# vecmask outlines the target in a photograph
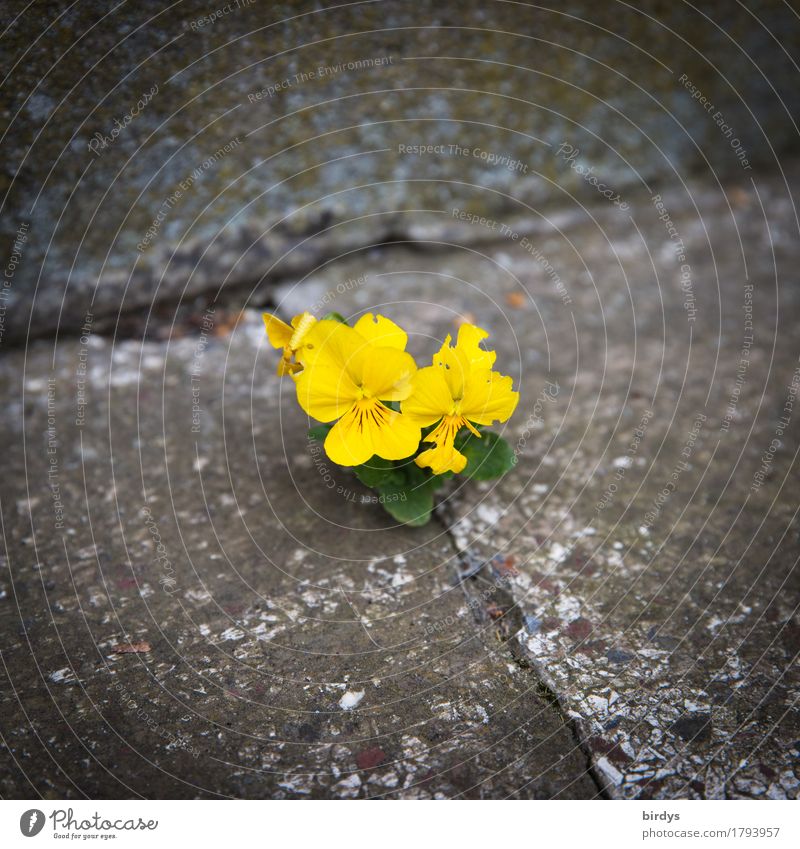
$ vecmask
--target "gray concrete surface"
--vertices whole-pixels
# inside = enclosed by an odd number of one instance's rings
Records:
[[[3,236],[11,240],[21,224],[30,224],[26,252],[7,297],[6,341],[80,325],[86,309],[110,315],[192,295],[245,288],[262,279],[290,278],[342,250],[409,235],[408,209],[432,209],[458,202],[474,212],[508,215],[518,200],[541,208],[569,205],[568,192],[589,203],[597,194],[574,167],[591,170],[611,194],[627,193],[644,184],[672,185],[688,173],[735,175],[774,160],[796,144],[798,114],[795,95],[800,38],[796,9],[778,0],[757,3],[600,3],[578,0],[547,5],[473,0],[397,0],[327,4],[308,2],[242,3],[210,22],[208,2],[140,2],[115,6],[89,1],[48,3],[32,14],[23,3],[6,3],[0,64],[4,94],[0,122],[5,153],[0,165]],[[412,150],[421,145],[437,148],[420,156]]]
[[[274,372],[258,310],[196,312],[144,342],[92,331],[5,352],[0,363],[4,408],[2,627],[3,796],[195,797],[795,798],[798,786],[797,408],[786,409],[798,384],[798,251],[789,188],[798,186],[795,169],[782,175],[673,188],[662,198],[691,268],[683,283],[674,241],[650,198],[632,197],[629,215],[604,202],[544,221],[527,209],[502,219],[510,234],[491,232],[458,245],[400,244],[340,258],[273,292],[274,308],[286,314],[322,302],[348,315],[376,307],[411,329],[411,351],[420,358],[465,316],[490,329],[502,368],[519,382],[523,399],[504,432],[518,452],[519,465],[498,484],[453,483],[426,529],[395,528],[349,473],[327,469],[304,437],[308,422]],[[420,232],[446,235],[452,218],[446,211],[413,218]]]

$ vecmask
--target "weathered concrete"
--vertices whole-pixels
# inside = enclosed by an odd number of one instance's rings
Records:
[[[156,346],[91,337],[87,346],[89,399],[84,424],[76,425],[76,367],[82,355],[80,339],[60,344],[52,373],[53,348],[43,343],[4,359],[3,390],[16,397],[5,419],[16,445],[6,458],[2,505],[7,549],[2,577],[3,678],[4,796],[196,797],[591,797],[599,792],[570,724],[509,647],[466,617],[456,549],[438,524],[423,531],[389,528],[378,505],[353,503],[370,493],[342,471],[335,474],[342,492],[328,489],[304,437],[304,421],[291,397],[282,396],[264,352],[260,316],[252,311],[237,331],[198,348],[196,338]],[[192,434],[192,370],[198,371],[201,434]],[[425,625],[444,617],[453,625],[441,639],[425,638]],[[149,644],[146,653],[114,653],[125,642]],[[24,453],[20,424],[26,418]],[[24,402],[17,391],[24,374]]]
[[[554,7],[479,0],[400,0],[336,4],[322,8],[316,2],[244,3],[210,23],[208,3],[141,2],[115,7],[89,0],[77,4],[49,4],[45,14],[12,8],[2,46],[4,155],[0,163],[4,237],[29,222],[28,241],[8,299],[4,344],[81,324],[86,310],[112,315],[167,301],[294,276],[337,252],[407,235],[410,220],[403,210],[436,209],[457,203],[475,213],[506,214],[520,200],[540,207],[565,205],[568,194],[592,203],[597,193],[575,167],[590,170],[612,195],[646,185],[671,185],[693,170],[727,176],[769,162],[797,143],[796,79],[800,32],[792,5],[773,0],[753,4],[613,3],[570,0]],[[408,147],[439,146],[420,157]]]
[[[473,577],[468,583],[473,605],[489,611],[486,629],[515,635],[512,643],[577,724],[599,779],[613,796],[628,798],[796,797],[798,792],[798,656],[797,497],[793,487],[799,446],[796,396],[800,383],[795,246],[788,233],[797,226],[781,178],[712,193],[694,184],[663,197],[677,236],[669,236],[655,207],[634,206],[637,229],[612,206],[564,223],[562,231],[534,236],[530,250],[512,236],[479,255],[446,258],[436,269],[436,283],[383,265],[398,303],[428,302],[414,325],[417,333],[442,338],[454,314],[479,316],[498,347],[498,360],[521,379],[522,402],[505,432],[520,457],[518,468],[497,484],[463,485],[452,491],[440,510]],[[681,239],[691,273],[683,286],[674,245]],[[361,288],[352,300],[363,308],[372,294]],[[419,260],[400,257],[396,267],[418,265]],[[291,305],[304,290],[285,290]]]
[[[523,217],[503,220],[519,236],[457,248],[398,246],[344,258],[275,293],[281,312],[315,304],[350,314],[375,306],[412,329],[411,348],[420,357],[467,315],[490,329],[502,368],[520,381],[523,401],[505,430],[521,461],[498,485],[455,484],[442,500],[437,522],[424,529],[393,528],[377,505],[357,503],[366,492],[345,472],[327,473],[303,437],[307,421],[273,371],[258,312],[201,314],[160,342],[61,336],[3,356],[0,376],[7,403],[2,515],[6,547],[2,580],[4,774],[3,795],[563,797],[796,797],[798,728],[797,495],[798,410],[778,425],[797,381],[798,251],[787,187],[778,175],[715,189],[702,182],[663,198],[692,268],[683,289],[673,241],[650,200],[634,203],[630,217],[609,203],[536,225]],[[443,214],[416,218],[415,227],[446,226]],[[149,652],[116,654],[125,642],[149,644]],[[747,367],[740,350],[752,334]],[[154,532],[165,546],[159,561]]]

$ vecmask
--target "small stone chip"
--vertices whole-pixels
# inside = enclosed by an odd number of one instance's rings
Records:
[[[592,623],[587,619],[583,617],[579,617],[569,623],[565,630],[569,636],[578,641],[585,640],[592,633],[593,629]]]
[[[374,768],[381,764],[387,758],[385,753],[380,747],[372,747],[359,752],[356,756],[356,763],[359,769],[365,770]]]
[[[682,739],[690,743],[704,742],[711,737],[712,727],[712,719],[709,713],[686,714],[674,722],[671,727],[671,731],[675,734],[679,735]]]
[[[347,691],[341,698],[338,703],[343,710],[350,710],[356,707],[364,697],[366,691]]]
[[[145,641],[139,641],[141,642],[118,644],[112,647],[112,652],[117,654],[132,653],[146,653],[151,651],[151,647],[149,643]]]

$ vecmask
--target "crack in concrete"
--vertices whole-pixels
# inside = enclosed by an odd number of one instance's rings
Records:
[[[313,261],[303,262],[282,270],[271,268],[262,274],[226,282],[223,286],[216,280],[195,291],[187,292],[185,280],[179,285],[166,286],[148,303],[122,300],[113,306],[95,305],[92,334],[103,338],[166,341],[158,333],[175,330],[196,331],[195,319],[212,306],[233,312],[249,309],[261,311],[277,309],[274,288],[289,280],[304,280],[309,273],[340,256],[340,250],[322,251]],[[451,248],[415,238],[402,232],[389,232],[377,241],[365,241],[348,252],[350,256],[367,255],[376,250],[387,252],[398,246],[432,255],[447,254]],[[8,334],[3,343],[9,348],[22,348],[34,341],[52,339],[79,339],[82,334],[79,322],[64,322],[58,327],[43,323],[32,325],[24,336]],[[469,239],[470,231],[464,230],[464,243],[480,245],[494,241],[493,236],[476,235]]]
[[[479,596],[469,588],[468,583],[484,580],[480,575],[488,565],[488,561],[482,561],[468,550],[464,551],[457,544],[443,506],[437,505],[432,514],[444,531],[449,540],[457,562],[460,566],[456,577],[467,599],[471,601],[469,607],[476,625],[483,626],[493,622],[498,639],[507,650],[512,662],[531,676],[534,680],[534,691],[557,715],[562,724],[568,728],[575,745],[584,756],[586,773],[596,788],[598,797],[604,799],[613,798],[606,782],[596,767],[586,737],[578,721],[571,716],[563,704],[555,688],[527,657],[523,646],[517,637],[523,626],[521,612],[511,593],[494,582],[490,582],[492,600],[503,614],[496,620],[492,620],[478,602]]]

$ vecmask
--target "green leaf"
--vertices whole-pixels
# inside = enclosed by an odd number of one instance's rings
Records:
[[[364,484],[376,492],[378,502],[398,522],[412,526],[421,526],[429,522],[434,504],[434,492],[452,474],[432,475],[430,470],[418,467],[411,458],[399,461],[389,461],[374,455],[368,462],[352,468],[357,478]],[[308,430],[308,438],[323,442],[331,428],[332,424],[321,424]]]
[[[343,324],[347,324],[346,320],[339,312],[332,311],[323,316],[321,320],[333,320]]]
[[[320,424],[309,429],[307,435],[309,439],[322,443],[324,442],[329,432],[333,426],[332,424]]]
[[[376,455],[364,464],[354,467],[353,470],[360,481],[370,488],[376,488],[393,483],[402,483],[404,479],[401,470],[391,461],[381,458]]]
[[[433,495],[434,488],[429,485],[423,485],[418,487],[408,488],[393,486],[379,488],[379,502],[392,517],[401,523],[416,527],[424,525],[430,520],[434,504]]]
[[[411,526],[421,526],[427,524],[430,520],[434,504],[434,494],[448,476],[444,475],[432,475],[429,470],[418,467],[415,463],[407,461],[396,467],[397,481],[378,488],[380,502],[386,511],[398,521]]]
[[[411,459],[400,461],[401,465],[397,467],[407,488],[412,488],[424,486],[428,486],[434,489],[438,488],[445,479],[451,476],[449,472],[443,475],[433,475],[429,469],[417,466]]]
[[[467,458],[467,464],[463,472],[467,477],[480,481],[489,480],[500,477],[510,470],[515,465],[516,459],[512,449],[506,440],[491,431],[482,431],[480,438],[467,431],[463,431],[456,437],[456,446]]]
[[[375,456],[367,463],[353,469],[360,481],[377,491],[379,504],[397,521],[411,526],[422,526],[430,520],[434,502],[434,493],[448,476],[431,474],[429,470],[418,467],[410,458],[405,460],[392,462]]]

